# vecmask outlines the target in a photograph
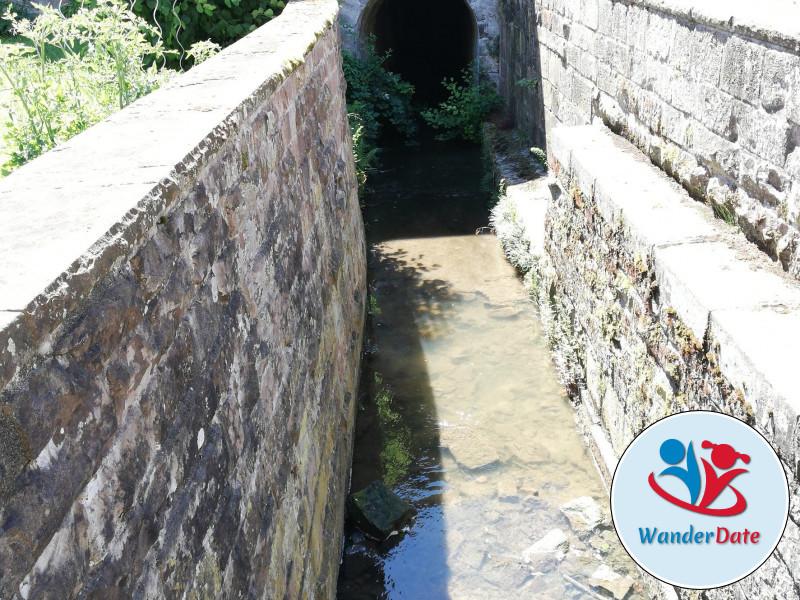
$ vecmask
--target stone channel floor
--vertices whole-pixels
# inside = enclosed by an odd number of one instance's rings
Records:
[[[609,520],[607,493],[575,425],[574,414],[559,385],[539,325],[520,280],[503,255],[497,240],[490,234],[394,240],[373,246],[371,292],[379,308],[373,316],[375,353],[369,362],[392,390],[392,409],[401,416],[412,463],[393,488],[417,509],[417,518],[406,530],[378,544],[354,528],[348,528],[339,585],[338,598],[502,599],[507,598],[614,598],[631,600],[645,598],[636,568],[620,544]],[[374,461],[381,448],[371,453],[357,442],[353,489],[367,482],[360,461]]]

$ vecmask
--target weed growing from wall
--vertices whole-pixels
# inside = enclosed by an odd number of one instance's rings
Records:
[[[531,154],[536,161],[539,165],[541,167],[546,170],[547,168],[547,156],[545,152],[540,148],[536,147],[532,147],[530,150]]]

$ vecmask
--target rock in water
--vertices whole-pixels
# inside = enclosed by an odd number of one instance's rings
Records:
[[[565,533],[559,529],[552,530],[542,538],[522,552],[521,558],[526,563],[534,570],[549,566],[553,566],[562,560],[569,545],[568,539]]]
[[[519,498],[517,494],[517,484],[515,478],[510,476],[502,476],[498,482],[498,497],[501,502],[517,502]]]
[[[575,499],[563,505],[560,510],[566,517],[575,531],[582,532],[589,532],[605,522],[606,518],[603,509],[592,497],[584,496]]]
[[[603,589],[611,593],[616,600],[623,600],[627,595],[634,583],[632,579],[621,575],[615,572],[606,565],[602,565],[591,575],[590,584],[595,587]]]
[[[364,533],[379,540],[385,540],[395,531],[399,531],[410,519],[415,514],[412,507],[388,488],[385,484],[378,480],[374,480],[365,488],[350,495],[348,499],[348,512],[351,518]]]
[[[447,448],[461,468],[471,471],[486,469],[496,466],[501,462],[501,458],[497,452],[493,441],[480,432],[459,426],[451,426],[440,429],[440,440],[441,446]]]

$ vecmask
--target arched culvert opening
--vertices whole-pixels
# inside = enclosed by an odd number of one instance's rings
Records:
[[[450,77],[459,78],[461,72],[476,57],[477,25],[474,14],[464,0],[372,0],[363,11],[359,20],[359,30],[362,37],[376,35],[376,49],[382,54],[391,48],[392,54],[385,64],[387,69],[400,75],[415,86],[415,99],[426,104],[436,103],[446,98],[446,92],[441,84],[442,80]]]

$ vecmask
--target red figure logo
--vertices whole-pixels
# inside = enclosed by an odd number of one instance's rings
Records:
[[[733,447],[727,444],[715,444],[707,440],[702,442],[702,449],[712,449],[711,458],[714,467],[702,458],[705,475],[705,488],[702,498],[698,499],[702,481],[691,442],[687,451],[679,440],[669,439],[662,443],[660,450],[661,458],[671,466],[661,472],[658,476],[671,475],[677,477],[683,481],[689,491],[690,503],[674,497],[658,485],[655,474],[651,473],[648,479],[651,488],[660,496],[669,502],[684,509],[702,514],[718,516],[731,516],[739,514],[746,509],[747,503],[743,495],[730,484],[734,478],[749,471],[741,468],[729,470],[740,459],[747,465],[751,458],[746,454],[736,452]],[[727,487],[736,495],[736,501],[732,506],[725,508],[708,508]],[[677,466],[686,456],[686,467]],[[725,472],[718,475],[715,467]]]

